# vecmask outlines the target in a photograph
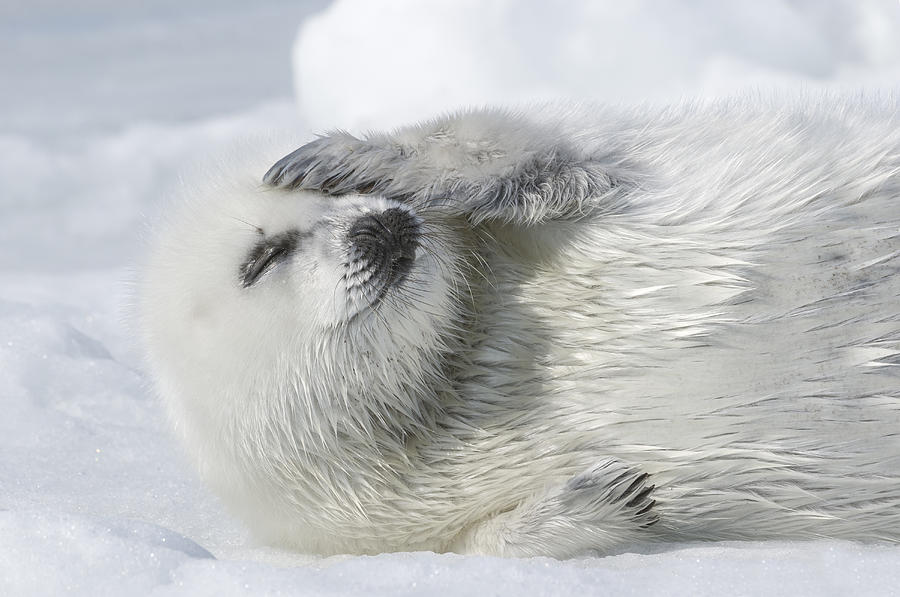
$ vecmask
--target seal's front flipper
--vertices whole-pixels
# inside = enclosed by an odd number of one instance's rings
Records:
[[[647,539],[648,529],[659,521],[652,494],[655,486],[649,483],[649,475],[616,460],[607,460],[571,479],[563,485],[492,518],[466,532],[452,547],[455,551],[487,553],[508,556],[551,555],[558,558],[567,558],[590,552],[608,552],[622,545]]]
[[[277,187],[313,190],[334,194],[375,193],[428,205],[442,205],[475,221],[500,220],[512,223],[534,224],[553,219],[570,219],[601,211],[611,211],[620,206],[634,180],[621,157],[612,153],[590,152],[579,146],[572,134],[553,124],[539,124],[523,116],[501,111],[485,111],[461,114],[402,129],[392,134],[376,133],[360,139],[341,131],[321,137],[279,160],[264,176],[264,183]]]
[[[308,143],[282,158],[267,171],[263,178],[264,183],[271,186],[293,189],[313,190],[336,195],[355,193],[367,194],[382,191],[390,181],[390,175],[399,165],[399,159],[382,139],[360,140],[345,132],[335,132]]]

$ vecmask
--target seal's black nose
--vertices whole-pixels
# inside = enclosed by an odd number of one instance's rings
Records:
[[[374,277],[381,278],[388,284],[401,280],[409,271],[414,261],[421,227],[415,216],[406,210],[398,208],[390,208],[381,213],[362,216],[354,222],[348,234],[351,245],[350,257],[352,262],[362,269],[371,271]]]

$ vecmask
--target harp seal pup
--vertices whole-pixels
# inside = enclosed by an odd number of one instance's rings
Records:
[[[180,434],[206,480],[265,542],[321,554],[421,550],[565,558],[584,553],[609,553],[657,541],[831,538],[900,542],[900,132],[894,100],[805,99],[789,102],[746,100],[654,110],[602,108],[468,111],[362,139],[340,132],[318,138],[278,161],[259,183],[261,153],[198,177],[160,227],[141,284],[142,328],[154,377]]]

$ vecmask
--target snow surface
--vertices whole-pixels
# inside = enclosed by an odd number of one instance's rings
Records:
[[[769,595],[900,594],[900,548],[835,542],[683,545],[663,546],[647,552],[561,562],[544,559],[515,560],[422,553],[319,559],[256,546],[185,465],[149,387],[129,325],[130,289],[148,217],[157,211],[185,165],[241,138],[280,129],[298,131],[392,126],[461,105],[565,97],[611,101],[668,100],[685,94],[720,95],[739,88],[863,86],[896,89],[900,76],[900,5],[893,0],[713,2],[610,2],[340,1],[303,23],[293,48],[299,114],[292,99],[291,47],[298,24],[324,2],[158,1],[10,1],[0,5],[0,216],[0,533],[0,595],[570,595],[574,594]]]

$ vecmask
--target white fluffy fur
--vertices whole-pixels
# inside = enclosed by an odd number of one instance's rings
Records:
[[[159,231],[142,286],[142,326],[158,388],[203,476],[266,541],[320,553],[421,549],[565,557],[591,550],[610,552],[635,542],[830,537],[900,541],[900,136],[896,123],[897,103],[885,101],[807,100],[790,103],[744,101],[661,110],[573,110],[528,117],[491,111],[462,114],[364,140],[338,134],[315,141],[266,177],[275,189],[256,182],[265,167],[257,155],[197,178]],[[346,231],[358,215],[402,204],[423,219],[425,234],[409,279],[371,311],[345,288]],[[238,284],[237,271],[259,232],[275,234],[290,228],[312,233],[296,256],[249,289]],[[347,194],[330,198],[315,189]]]

